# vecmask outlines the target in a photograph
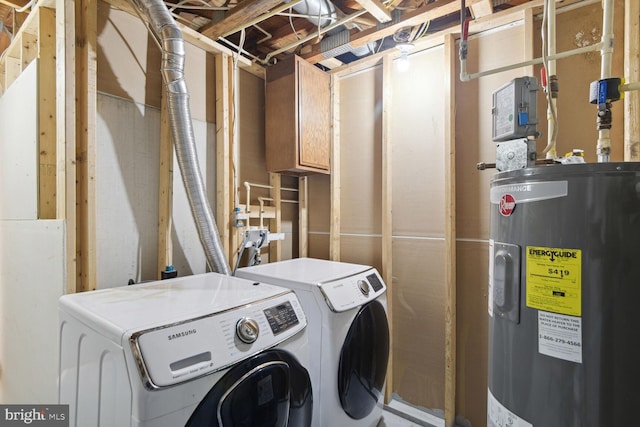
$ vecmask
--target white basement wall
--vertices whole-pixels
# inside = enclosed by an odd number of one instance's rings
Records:
[[[38,215],[38,182],[37,143],[38,131],[37,108],[37,73],[38,67],[37,60],[34,60],[7,90],[0,99],[0,219],[37,219]]]
[[[155,280],[164,266],[157,265],[160,125],[160,103],[162,87],[160,75],[160,51],[148,34],[146,28],[138,18],[112,8],[101,2],[98,11],[98,80],[97,173],[97,288],[106,288],[126,285],[131,278],[134,282]],[[209,201],[215,208],[215,99],[211,90],[215,82],[211,57],[201,50],[186,43],[185,76],[190,93],[190,106],[200,168],[207,186]],[[174,159],[173,172],[173,264],[181,276],[206,272],[206,261],[187,200],[178,164]]]
[[[105,288],[126,285],[129,279],[136,281],[154,278],[157,270],[157,252],[158,190],[158,174],[160,115],[158,109],[100,93],[98,99],[96,183],[97,191],[97,283],[99,288]]]
[[[37,64],[34,60],[0,98],[0,403],[57,403],[57,347],[57,301],[64,291],[64,221],[37,220],[37,175],[38,165],[37,144],[38,126],[37,103]]]
[[[20,221],[0,220],[0,402],[4,404],[18,403],[41,404],[57,403],[58,349],[58,325],[57,302],[64,291],[64,220],[26,220]]]

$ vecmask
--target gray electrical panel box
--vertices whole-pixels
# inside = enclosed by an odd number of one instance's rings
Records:
[[[537,117],[537,92],[539,88],[538,83],[535,77],[519,77],[494,92],[493,96],[492,117],[493,115],[492,139],[496,142],[539,135],[536,128],[538,122]]]
[[[500,172],[505,171],[525,168],[535,166],[537,157],[536,150],[536,141],[528,138],[521,138],[512,140],[496,143],[496,170]]]

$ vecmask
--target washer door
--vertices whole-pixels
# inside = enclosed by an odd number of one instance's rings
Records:
[[[281,427],[292,426],[307,427],[311,425],[312,409],[312,391],[308,372],[296,359],[293,355],[281,350],[270,350],[259,354],[236,365],[225,374],[211,389],[195,410],[186,424],[187,427]]]
[[[361,307],[350,327],[341,351],[338,372],[338,390],[341,404],[344,410],[351,418],[360,419],[369,415],[376,405],[382,394],[387,368],[389,353],[389,329],[385,309],[379,301],[373,301]]]

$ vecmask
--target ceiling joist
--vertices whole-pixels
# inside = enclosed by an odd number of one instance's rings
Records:
[[[356,0],[358,4],[359,4],[365,9],[380,22],[387,22],[391,21],[392,17],[390,11],[378,0]]]
[[[362,57],[360,52],[356,55],[348,55],[355,49],[378,42],[375,51],[380,52],[395,45],[390,39],[399,29],[411,33],[410,40],[415,40],[439,29],[457,25],[461,2],[457,0],[331,0],[335,6],[335,12],[328,13],[317,7],[323,0],[162,0],[176,19],[183,32],[185,40],[208,51],[235,54],[241,47],[240,66],[257,74],[264,73],[263,66],[269,61],[281,60],[284,56],[295,53],[312,63],[325,62],[327,68],[341,67]],[[476,23],[486,18],[490,19],[505,9],[515,10],[523,2],[532,7],[543,0],[465,0]],[[0,0],[0,12],[26,5],[29,0]],[[129,0],[103,0],[130,13],[135,14]],[[5,19],[4,34],[0,34],[0,54],[10,36],[10,27]],[[36,4],[40,6],[55,7],[55,0],[38,0]],[[339,34],[323,34],[329,27],[341,30]],[[305,2],[308,6],[295,9],[291,7],[298,1]],[[317,28],[322,13],[325,21],[322,28]],[[587,0],[562,0],[563,4]],[[243,29],[247,30],[242,34],[237,33]],[[341,62],[330,61],[335,58]],[[423,25],[430,22],[434,25]]]
[[[392,35],[398,30],[407,27],[412,27],[456,12],[460,10],[460,0],[440,0],[428,4],[415,10],[403,13],[399,21],[381,28],[373,27],[363,31],[358,31],[352,30],[350,40],[348,44],[351,48],[355,48],[366,45]],[[320,44],[316,44],[302,52],[302,57],[313,64],[327,58],[326,54],[322,52]],[[470,6],[485,0],[469,0],[465,3]]]
[[[22,8],[28,4],[30,0],[0,0],[0,3],[8,6],[14,8],[18,9]]]
[[[215,41],[223,35],[234,31],[234,30],[242,28],[244,22],[253,20],[259,16],[269,11],[282,3],[282,0],[245,0],[229,11],[223,20],[203,27],[201,33]]]

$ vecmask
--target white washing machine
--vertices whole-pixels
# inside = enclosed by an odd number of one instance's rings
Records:
[[[214,273],[63,296],[60,300],[60,347],[59,402],[70,405],[70,425],[82,427],[97,426],[144,426],[165,427],[188,426],[199,427],[212,426],[279,427],[312,425],[312,389],[307,369],[309,353],[305,315],[295,294],[287,289]]]
[[[307,258],[300,258],[239,269],[235,275],[261,283],[269,283],[295,290],[308,319],[308,330],[311,355],[309,367],[314,394],[314,425],[323,427],[344,426],[377,426],[382,414],[384,388],[389,352],[389,331],[386,310],[386,286],[374,267]]]

